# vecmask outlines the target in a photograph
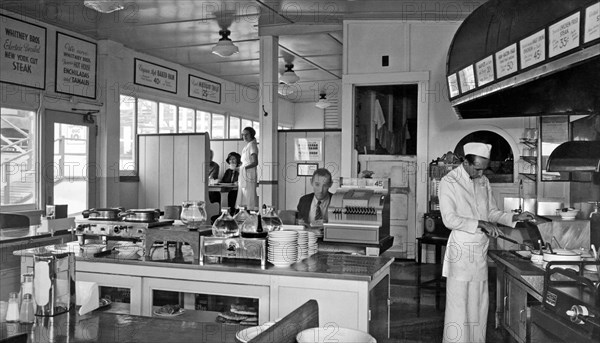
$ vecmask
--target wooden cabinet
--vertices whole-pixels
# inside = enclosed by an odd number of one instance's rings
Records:
[[[504,311],[504,326],[513,336],[518,342],[526,342],[528,333],[529,321],[529,309],[527,305],[527,292],[520,282],[509,275],[505,280]]]

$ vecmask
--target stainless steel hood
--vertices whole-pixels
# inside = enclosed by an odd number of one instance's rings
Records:
[[[550,172],[575,172],[579,171],[586,172],[600,172],[600,141],[569,141],[558,146],[550,155],[548,159],[546,170]]]

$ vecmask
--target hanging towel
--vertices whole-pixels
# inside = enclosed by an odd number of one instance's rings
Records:
[[[376,99],[375,104],[375,111],[374,115],[373,120],[376,124],[376,128],[379,130],[386,122],[382,108],[378,99]]]

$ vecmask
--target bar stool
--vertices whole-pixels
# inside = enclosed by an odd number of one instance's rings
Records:
[[[436,270],[434,279],[423,281],[421,279],[421,267],[417,267],[417,284],[418,288],[417,295],[417,314],[419,313],[420,309],[421,289],[430,289],[435,290],[436,296],[436,309],[440,309],[441,295],[443,291],[445,294],[445,281],[442,277],[441,273]],[[417,239],[417,264],[422,264],[422,246],[423,244],[435,246],[435,264],[437,265],[441,264],[442,258],[441,250],[442,246],[446,246],[448,241],[448,237],[428,234],[426,234]]]

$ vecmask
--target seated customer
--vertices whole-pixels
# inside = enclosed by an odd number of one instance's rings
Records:
[[[241,155],[235,152],[230,152],[227,157],[226,161],[230,167],[225,171],[220,183],[237,183],[239,175],[239,166],[241,163]],[[237,189],[233,189],[228,192],[228,204],[230,208],[230,212],[233,213],[235,209],[235,204],[238,192]]]
[[[326,168],[321,168],[316,170],[311,178],[311,183],[314,192],[303,196],[300,199],[297,207],[298,213],[298,223],[307,226],[322,226],[322,224],[328,220],[327,215],[328,206],[329,206],[332,194],[328,191],[332,184],[332,175]]]

